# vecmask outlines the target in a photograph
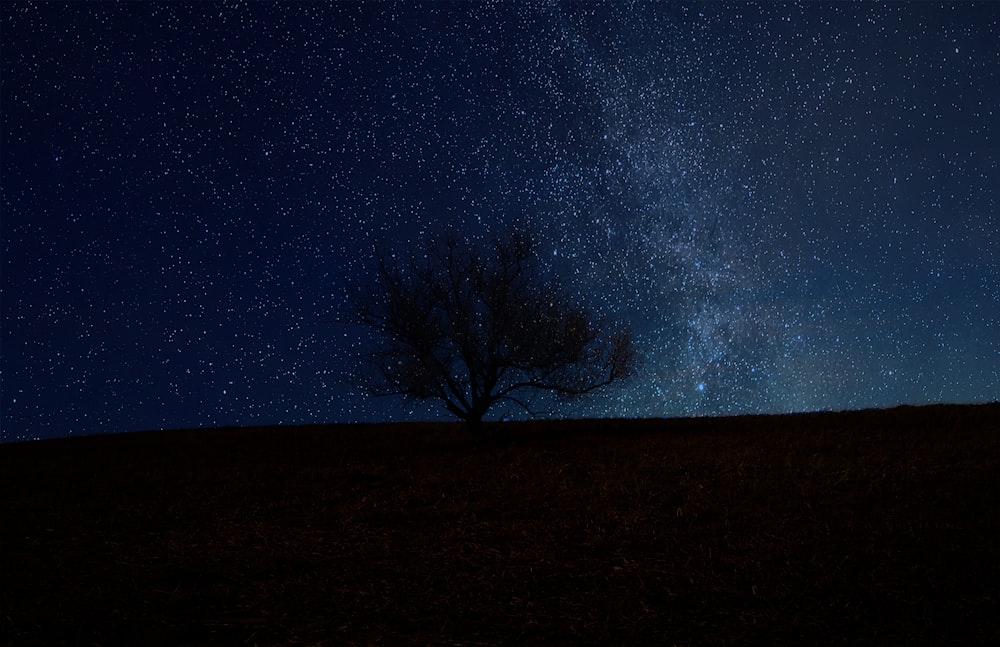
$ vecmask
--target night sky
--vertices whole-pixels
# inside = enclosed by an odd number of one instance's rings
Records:
[[[409,251],[447,230],[478,240],[518,223],[540,231],[544,261],[595,310],[631,323],[644,362],[635,378],[556,412],[562,416],[640,417],[849,409],[935,402],[979,402],[1000,399],[1000,18],[999,3],[496,3],[34,3],[2,2],[2,64],[2,439],[9,440],[162,428],[432,419],[447,413],[439,406],[369,398],[348,377],[365,333],[346,319],[348,287],[362,282],[376,244]]]

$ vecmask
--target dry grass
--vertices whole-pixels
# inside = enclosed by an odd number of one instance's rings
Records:
[[[1000,405],[905,408],[879,412],[664,421],[577,421],[503,425],[487,443],[471,445],[455,425],[313,427],[144,433],[0,446],[3,522],[0,532],[0,642],[22,645],[201,645],[842,644],[1000,644]]]

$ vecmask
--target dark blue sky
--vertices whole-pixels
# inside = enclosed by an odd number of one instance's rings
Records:
[[[4,440],[155,428],[432,418],[440,409],[366,397],[345,378],[363,336],[343,319],[346,287],[361,281],[375,243],[411,248],[448,228],[475,237],[520,221],[541,231],[547,259],[593,307],[632,321],[645,361],[638,377],[560,414],[636,417],[855,408],[911,403],[988,401],[1000,398],[1000,166],[1000,3],[425,3],[3,3],[0,35],[2,122],[1,431]]]

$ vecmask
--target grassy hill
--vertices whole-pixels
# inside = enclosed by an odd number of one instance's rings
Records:
[[[866,412],[678,420],[505,423],[485,443],[471,444],[456,425],[374,425],[201,430],[100,436],[0,446],[0,645],[213,645],[830,644],[1000,644],[1000,405],[912,407]]]

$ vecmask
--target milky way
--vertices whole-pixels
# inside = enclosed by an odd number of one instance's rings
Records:
[[[448,229],[476,239],[517,224],[540,232],[544,259],[593,308],[632,325],[644,360],[636,379],[556,411],[556,415],[637,417],[862,408],[908,403],[989,401],[1000,397],[1000,267],[998,133],[1000,129],[1000,8],[994,3],[460,3],[237,3],[8,3],[2,6],[2,433],[5,440],[109,431],[230,425],[430,419],[442,416],[441,407],[366,396],[349,378],[365,334],[346,319],[347,288],[360,283],[377,244],[411,250]]]

